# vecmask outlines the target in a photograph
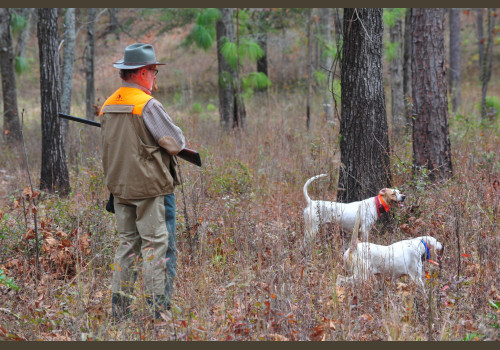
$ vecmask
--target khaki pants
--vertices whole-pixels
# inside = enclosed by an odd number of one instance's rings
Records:
[[[148,296],[164,295],[166,278],[166,255],[168,244],[168,234],[165,219],[164,195],[152,198],[137,200],[128,200],[115,197],[114,203],[117,226],[120,240],[115,256],[112,289],[113,293],[122,292],[128,294],[132,294],[137,272],[138,259],[142,255],[142,269],[146,292]]]

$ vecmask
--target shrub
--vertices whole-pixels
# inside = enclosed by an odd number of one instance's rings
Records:
[[[500,111],[500,99],[496,96],[489,96],[487,97],[486,98],[486,113],[489,118],[495,118],[499,115]]]
[[[198,114],[203,112],[203,107],[200,102],[195,102],[192,107],[191,110],[192,113],[194,113]]]
[[[20,287],[17,286],[14,281],[13,278],[10,278],[6,277],[6,276],[3,269],[0,269],[0,285],[4,285],[8,287],[19,291]]]
[[[252,188],[252,175],[248,166],[239,161],[228,161],[220,166],[216,167],[211,174],[212,180],[208,188],[209,193],[215,196],[219,196],[221,194],[245,194],[250,192]]]

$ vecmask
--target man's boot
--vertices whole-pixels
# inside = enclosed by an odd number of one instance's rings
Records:
[[[112,293],[112,314],[114,322],[116,323],[120,322],[129,317],[131,313],[129,308],[131,303],[131,298],[124,295],[120,293]]]
[[[149,297],[146,297],[147,304],[152,308],[153,314],[155,320],[160,319],[161,319],[161,312],[165,312],[165,310],[169,310],[171,304],[167,302],[167,299],[165,295],[158,295],[154,297],[154,301],[153,302],[153,297],[147,296]]]

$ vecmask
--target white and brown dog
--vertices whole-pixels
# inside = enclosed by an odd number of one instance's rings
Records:
[[[419,284],[425,290],[422,278],[423,264],[424,261],[430,261],[431,254],[442,255],[444,250],[443,244],[438,241],[433,237],[429,236],[423,236],[415,238],[400,241],[387,246],[364,242],[357,243],[354,238],[350,248],[343,255],[345,269],[353,275],[344,279],[348,282],[365,280],[371,276],[376,275],[380,275],[391,278],[398,278],[402,276],[407,275],[415,282]],[[343,278],[339,278],[339,282],[342,282]]]
[[[311,200],[308,194],[307,189],[310,183],[316,179],[327,176],[327,174],[321,174],[311,178],[304,184],[303,191],[308,206],[303,211],[305,227],[305,244],[312,243],[316,236],[319,230],[319,225],[323,223],[331,223],[335,222],[339,223],[342,230],[349,233],[353,231],[358,210],[360,210],[360,230],[363,235],[364,241],[368,241],[368,236],[371,229],[382,213],[390,210],[393,206],[402,205],[406,197],[399,190],[383,188],[377,196],[360,201],[349,203],[342,203],[327,201],[315,200]]]

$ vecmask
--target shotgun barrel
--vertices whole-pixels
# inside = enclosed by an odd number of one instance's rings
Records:
[[[195,150],[184,148],[176,155],[179,157],[191,163],[201,167],[202,163],[201,162],[201,158],[198,152]],[[58,116],[61,118],[81,123],[98,127],[101,127],[101,124],[98,122],[62,113],[58,113]]]

